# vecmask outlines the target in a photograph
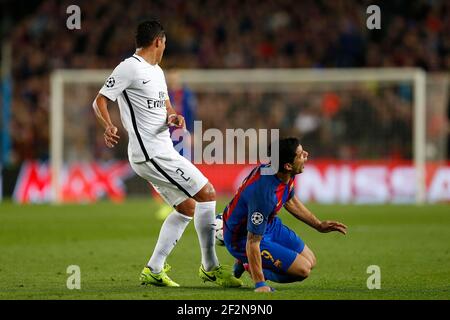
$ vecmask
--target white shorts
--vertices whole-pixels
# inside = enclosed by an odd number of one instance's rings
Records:
[[[132,168],[138,175],[151,183],[157,192],[161,195],[164,200],[172,206],[176,206],[185,200],[192,197],[196,194],[207,184],[208,180],[191,162],[174,150],[170,150],[163,154],[154,157],[146,162],[135,163],[130,162]]]

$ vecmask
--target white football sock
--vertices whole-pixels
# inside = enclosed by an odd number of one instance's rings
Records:
[[[148,266],[153,273],[159,273],[163,270],[164,263],[167,257],[175,246],[177,242],[181,237],[184,231],[189,223],[193,218],[180,213],[175,210],[174,209],[165,220],[161,227],[158,240],[152,255],[148,263]]]
[[[195,228],[197,232],[200,245],[201,252],[202,258],[202,264],[205,270],[209,271],[220,264],[216,255],[215,246],[215,233],[214,229],[215,221],[215,215],[216,201],[210,201],[208,202],[197,202],[195,208],[194,218],[194,222]]]

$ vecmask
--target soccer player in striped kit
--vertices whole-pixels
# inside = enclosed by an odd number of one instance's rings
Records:
[[[280,163],[276,174],[262,174],[262,170],[267,164],[256,167],[243,181],[235,196],[226,207],[223,214],[223,225],[224,243],[230,253],[237,259],[234,269],[235,276],[239,278],[245,270],[249,272],[255,284],[255,292],[269,292],[273,290],[264,280],[282,283],[286,283],[305,280],[317,262],[314,254],[297,234],[282,223],[281,219],[277,215],[283,206],[296,218],[321,232],[337,231],[345,235],[347,228],[343,223],[332,221],[321,221],[310,211],[301,202],[294,193],[294,183],[295,175],[302,173],[309,154],[302,146],[297,138],[286,138],[279,141],[278,163]]]

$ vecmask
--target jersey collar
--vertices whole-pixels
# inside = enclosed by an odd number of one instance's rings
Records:
[[[144,59],[143,58],[136,54],[133,54],[133,58],[134,57],[140,61],[141,62],[145,62],[143,61]]]
[[[147,64],[151,66],[151,67],[155,67],[159,64],[157,63],[154,65],[153,65],[148,62],[143,58],[135,53],[134,55],[133,53],[133,57],[134,57],[139,60],[139,61]]]
[[[276,183],[279,184],[289,185],[289,183],[293,178],[292,176],[289,181],[289,182],[286,183],[279,179],[275,173],[274,175],[272,175],[273,178]]]

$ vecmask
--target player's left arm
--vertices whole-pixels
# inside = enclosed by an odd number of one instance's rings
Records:
[[[167,113],[167,124],[169,125],[173,125],[180,128],[186,128],[185,120],[183,116],[176,113],[174,109],[171,104],[170,99],[166,99],[165,102]]]
[[[296,195],[294,195],[286,202],[284,206],[288,212],[298,219],[302,221],[310,226],[320,232],[325,233],[333,231],[337,231],[345,235],[347,232],[347,226],[339,222],[326,220],[327,221],[321,221],[300,201]]]

